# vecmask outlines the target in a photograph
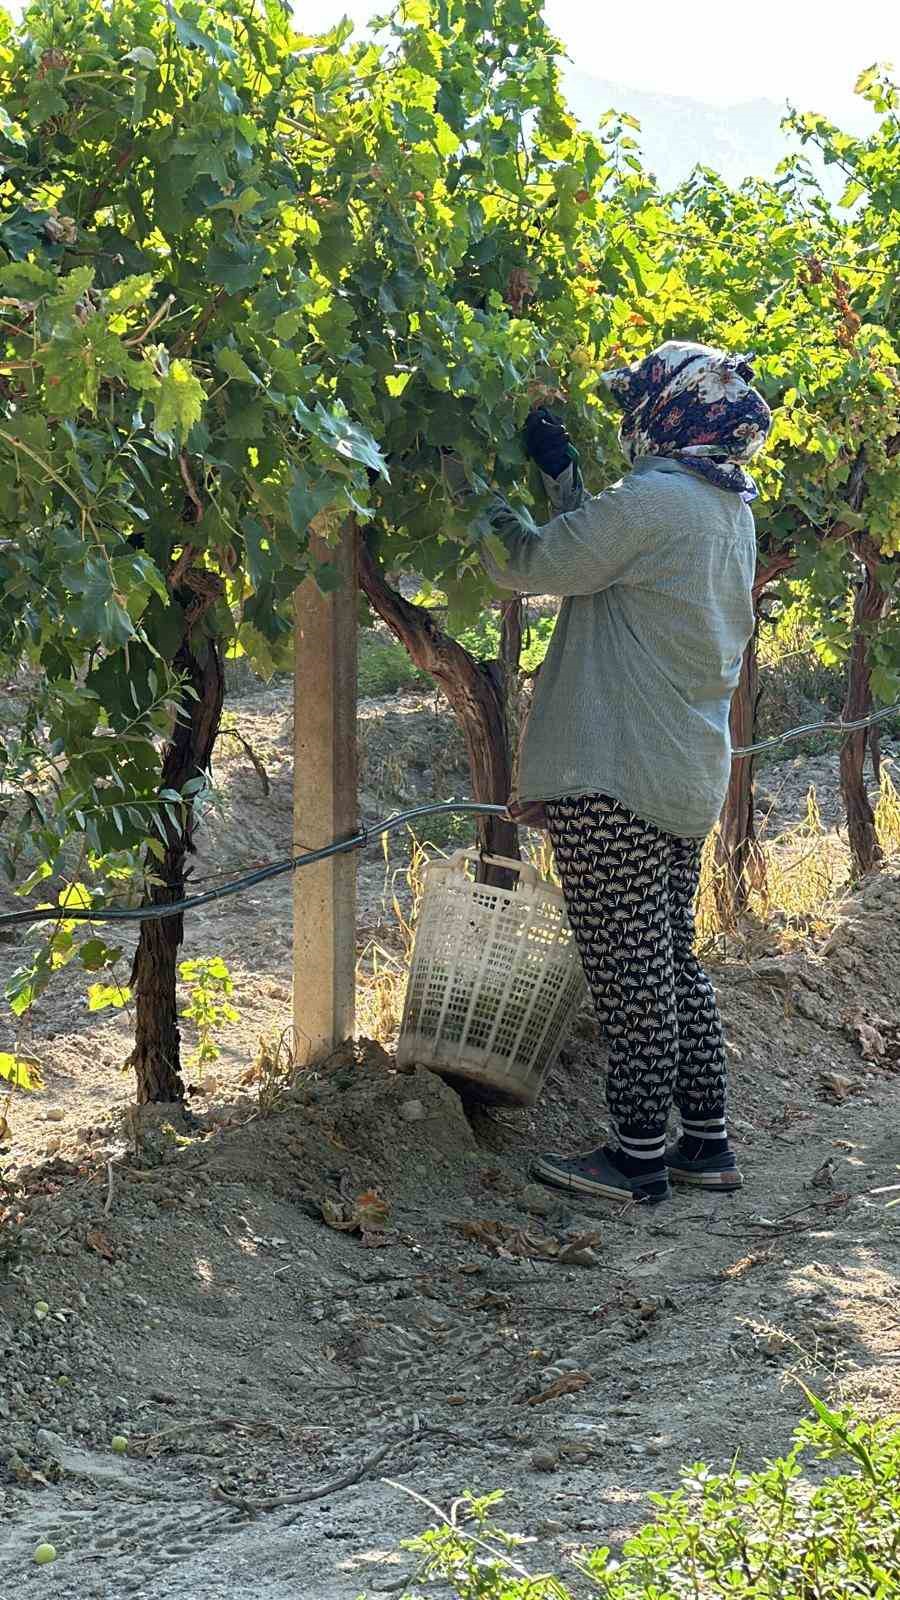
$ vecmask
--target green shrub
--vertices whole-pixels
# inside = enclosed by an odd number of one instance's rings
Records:
[[[410,833],[418,845],[424,848],[448,854],[462,847],[472,847],[475,841],[475,820],[471,815],[450,813],[423,818],[410,826]]]
[[[432,678],[415,668],[404,648],[399,643],[365,632],[360,635],[358,665],[358,692],[361,697],[377,698],[393,694],[403,689],[415,688],[422,689],[432,685]]]
[[[615,1557],[604,1548],[575,1561],[580,1593],[586,1580],[603,1600],[896,1600],[900,1593],[900,1429],[897,1418],[873,1424],[834,1414],[810,1395],[816,1416],[799,1427],[791,1453],[756,1472],[744,1473],[737,1464],[721,1475],[700,1464],[684,1471],[682,1487],[672,1494],[652,1496],[656,1515]],[[556,1577],[526,1572],[522,1540],[497,1528],[491,1518],[500,1495],[460,1501],[446,1520],[406,1546],[421,1558],[415,1581],[441,1578],[461,1600],[572,1600],[571,1591]],[[818,1464],[844,1456],[850,1466],[829,1474],[813,1488],[803,1474],[803,1462],[810,1457]]]
[[[197,1068],[208,1066],[220,1058],[221,1052],[216,1033],[226,1024],[237,1022],[240,1018],[240,1011],[230,1002],[234,992],[234,983],[227,965],[220,956],[182,961],[178,969],[181,982],[189,987],[188,1003],[180,1013],[183,1018],[192,1022],[197,1030],[197,1047],[188,1060],[188,1065]]]
[[[500,619],[498,613],[492,611],[487,613],[475,624],[459,634],[459,642],[475,657],[482,660],[498,658],[500,646]],[[521,658],[522,671],[534,671],[544,660],[556,620],[555,614],[550,616],[539,616],[527,619]]]

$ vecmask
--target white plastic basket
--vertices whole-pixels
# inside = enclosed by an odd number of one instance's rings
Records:
[[[448,858],[429,863],[420,909],[397,1057],[399,1065],[421,1064],[497,1103],[534,1104],[546,1074],[584,997],[586,985],[560,891],[525,863],[495,856],[484,859],[518,876],[515,889],[507,890],[474,882],[471,868],[479,853],[462,849]]]

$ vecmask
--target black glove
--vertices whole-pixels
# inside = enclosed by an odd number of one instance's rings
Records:
[[[552,478],[557,479],[570,463],[577,461],[578,455],[563,422],[545,407],[540,407],[529,414],[523,430],[523,441],[526,452],[542,471]]]

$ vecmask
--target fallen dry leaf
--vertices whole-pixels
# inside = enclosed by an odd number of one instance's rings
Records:
[[[511,1309],[511,1300],[506,1296],[492,1292],[488,1292],[470,1303],[474,1309],[495,1310],[506,1313]]]
[[[560,1247],[558,1241],[544,1235],[532,1233],[525,1229],[512,1229],[506,1235],[497,1254],[526,1259],[554,1259],[559,1256]]]
[[[477,1245],[483,1245],[496,1256],[522,1256],[526,1262],[536,1258],[548,1261],[559,1254],[559,1245],[554,1238],[547,1238],[542,1234],[532,1234],[522,1227],[512,1227],[506,1222],[495,1222],[492,1218],[484,1221],[461,1222],[460,1231],[464,1238],[470,1238]]]
[[[569,1394],[578,1392],[586,1387],[590,1382],[590,1375],[585,1372],[564,1373],[557,1379],[544,1391],[527,1399],[526,1403],[530,1406],[542,1404]]]
[[[389,1206],[375,1190],[362,1192],[355,1200],[334,1199],[327,1196],[311,1197],[329,1227],[342,1232],[360,1232],[366,1245],[370,1247],[379,1242],[396,1242],[394,1237],[388,1239],[386,1234]],[[383,1241],[378,1240],[377,1235],[386,1235]]]
[[[472,1241],[495,1247],[499,1241],[502,1225],[489,1220],[460,1221],[456,1226],[463,1237]]]
[[[719,1272],[719,1278],[725,1280],[735,1280],[741,1278],[754,1267],[766,1263],[772,1256],[772,1248],[749,1253]]]
[[[95,1252],[108,1262],[112,1263],[116,1260],[114,1245],[100,1229],[89,1230],[85,1237],[85,1243],[87,1247]]]
[[[386,1201],[373,1189],[359,1195],[356,1200],[355,1207],[361,1229],[367,1232],[378,1231],[386,1228],[390,1209]]]
[[[321,1211],[322,1218],[329,1227],[338,1231],[355,1231],[358,1226],[358,1219],[353,1208],[350,1203],[332,1200],[327,1197],[321,1197],[317,1202]]]
[[[592,1255],[592,1246],[599,1242],[600,1235],[593,1233],[562,1241],[554,1237],[492,1219],[474,1219],[458,1222],[454,1225],[464,1237],[482,1246],[500,1259],[556,1260],[564,1264],[595,1265],[597,1260]]]
[[[840,1074],[831,1072],[823,1072],[818,1075],[821,1088],[838,1104],[842,1103],[854,1094],[861,1092],[861,1085]]]
[[[594,1252],[596,1246],[601,1242],[601,1234],[597,1232],[589,1232],[572,1239],[559,1250],[558,1261],[562,1264],[570,1264],[591,1266],[597,1264],[597,1257]]]

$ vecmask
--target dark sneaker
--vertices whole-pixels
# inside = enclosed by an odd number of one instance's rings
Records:
[[[683,1140],[669,1148],[666,1155],[668,1174],[672,1183],[696,1186],[715,1191],[735,1191],[743,1186],[743,1177],[738,1168],[735,1153],[730,1150],[707,1156],[694,1158],[688,1156],[683,1149]]]
[[[599,1149],[589,1153],[572,1157],[545,1155],[537,1158],[532,1169],[535,1176],[542,1182],[564,1190],[624,1202],[656,1204],[669,1198],[671,1193],[665,1171],[658,1169],[643,1177],[628,1177],[614,1165],[607,1150]]]

